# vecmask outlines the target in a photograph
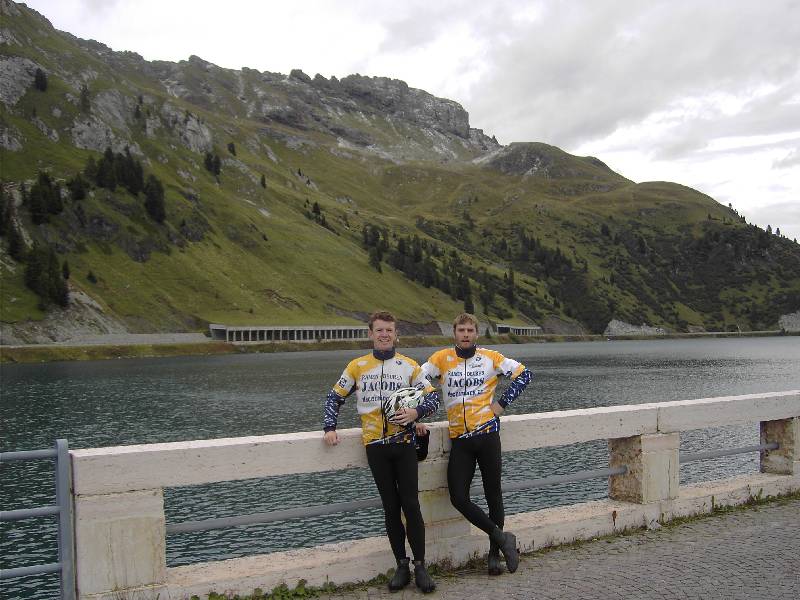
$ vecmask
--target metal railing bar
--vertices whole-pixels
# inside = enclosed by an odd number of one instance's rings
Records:
[[[45,506],[47,507],[42,507],[4,511],[0,512],[0,522],[7,522],[53,515],[59,515],[61,511],[61,507],[57,506]]]
[[[0,453],[0,463],[5,462],[17,461],[36,460],[46,458],[57,458],[57,451],[54,447],[49,449],[32,450],[22,451],[4,452]]]
[[[679,457],[680,462],[683,463],[716,458],[754,452],[765,450],[774,450],[779,448],[779,444],[775,442],[770,443],[729,449],[720,449],[693,453],[685,452],[681,452]]]
[[[206,531],[241,526],[262,524],[293,519],[313,517],[377,507],[381,506],[380,498],[371,498],[362,500],[306,507],[252,514],[167,524],[166,529],[167,534]],[[503,491],[509,491],[585,480],[623,474],[627,472],[627,466],[590,470],[513,483],[503,486]],[[483,494],[482,486],[475,486],[469,490],[473,494]]]
[[[46,564],[36,565],[0,570],[0,580],[10,579],[32,575],[60,572],[62,567],[61,563],[50,563]]]
[[[599,478],[604,478],[615,475],[622,475],[628,472],[627,466],[622,466],[618,467],[587,470],[561,475],[556,475],[540,478],[521,481],[507,484],[502,486],[504,492],[518,491],[525,489],[545,487],[552,485],[576,482]],[[470,493],[483,492],[482,487],[475,486],[470,489]]]
[[[166,533],[175,533],[192,532],[268,523],[279,521],[301,518],[320,516],[342,512],[350,512],[366,508],[381,507],[381,498],[368,498],[368,499],[324,505],[305,507],[245,515],[168,524],[166,528]]]

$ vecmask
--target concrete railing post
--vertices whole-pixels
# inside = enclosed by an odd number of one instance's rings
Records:
[[[79,599],[108,596],[112,596],[115,591],[137,589],[143,592],[151,592],[156,596],[166,580],[165,519],[162,489],[75,497],[76,580]]]
[[[609,498],[619,500],[644,504],[664,500],[676,498],[679,492],[679,433],[669,433],[667,434],[649,434],[609,440],[610,467],[628,466],[627,474],[613,476],[609,477]]]
[[[775,450],[761,450],[760,472],[789,475],[800,474],[800,417],[793,418],[760,422],[760,438],[762,444],[777,442],[780,447]]]
[[[470,523],[451,505],[447,483],[447,470],[449,446],[447,427],[431,429],[428,458],[419,464],[419,500],[426,531],[426,543],[429,560],[435,561],[445,557],[440,553],[449,551],[447,540],[470,534]]]

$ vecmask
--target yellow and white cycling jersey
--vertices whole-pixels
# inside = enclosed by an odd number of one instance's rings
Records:
[[[422,367],[425,376],[432,382],[439,381],[448,417],[450,438],[454,438],[480,428],[495,419],[491,404],[498,381],[498,375],[514,378],[527,370],[524,365],[493,350],[477,347],[473,356],[466,358],[460,358],[454,348],[448,348],[435,352]],[[496,421],[494,426],[486,429],[486,433],[498,430]]]
[[[419,365],[412,359],[395,352],[391,358],[381,360],[370,354],[354,359],[348,364],[337,383],[333,386],[333,390],[338,396],[345,398],[355,391],[356,395],[357,410],[361,418],[362,432],[362,439],[365,444],[403,432],[405,428],[393,424],[384,419],[381,403],[390,396],[392,392],[399,388],[419,385],[425,389],[426,394],[436,391],[425,378]],[[413,438],[409,432],[409,442]]]

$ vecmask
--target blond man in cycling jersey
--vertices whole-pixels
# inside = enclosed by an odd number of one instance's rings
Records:
[[[390,312],[376,312],[369,317],[369,336],[373,343],[373,351],[350,362],[326,398],[324,424],[324,441],[333,447],[340,442],[336,430],[339,410],[348,396],[355,392],[357,410],[361,418],[362,436],[369,465],[383,504],[386,530],[397,564],[395,574],[387,585],[392,592],[402,590],[410,581],[410,568],[405,546],[407,537],[414,559],[415,583],[423,593],[433,592],[436,586],[425,568],[425,528],[418,499],[418,478],[415,422],[437,410],[439,402],[438,394],[425,378],[419,366],[414,360],[396,352],[395,345],[397,340],[396,319]],[[417,387],[426,392],[417,408],[405,408],[387,415],[391,407],[385,403],[396,389]],[[406,522],[405,528],[401,517],[401,509]]]
[[[421,368],[432,383],[438,382],[447,411],[451,444],[448,466],[448,484],[451,503],[467,520],[488,534],[490,541],[488,569],[490,575],[502,574],[499,555],[503,553],[508,571],[512,573],[518,568],[519,557],[514,534],[503,531],[504,509],[501,487],[501,470],[500,417],[511,402],[518,397],[532,379],[532,374],[524,365],[493,350],[477,347],[478,321],[474,315],[463,313],[456,318],[453,325],[454,347],[440,350],[433,354]],[[469,492],[476,466],[480,468],[489,515],[470,500]],[[511,378],[510,384],[499,399],[495,400],[495,389],[500,375]]]

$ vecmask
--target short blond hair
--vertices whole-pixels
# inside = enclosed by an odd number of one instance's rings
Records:
[[[462,313],[455,318],[453,322],[453,330],[455,330],[457,326],[461,324],[470,323],[474,325],[476,332],[479,328],[479,323],[477,318],[473,314],[467,313]]]

